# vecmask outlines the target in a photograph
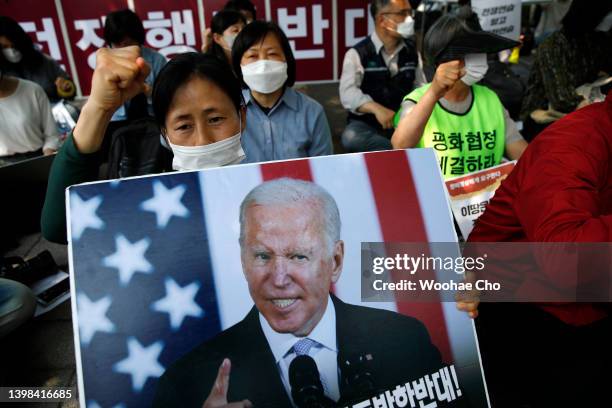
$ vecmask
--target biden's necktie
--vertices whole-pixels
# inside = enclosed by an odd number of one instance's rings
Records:
[[[297,356],[305,355],[309,355],[311,349],[320,344],[312,339],[307,338],[303,338],[293,345],[293,350]],[[326,395],[328,390],[324,376],[323,376],[319,370],[320,376],[320,380]]]

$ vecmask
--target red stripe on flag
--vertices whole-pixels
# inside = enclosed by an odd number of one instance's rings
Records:
[[[417,192],[415,187],[406,152],[401,149],[383,154],[377,153],[365,154],[364,156],[376,205],[383,238],[385,242],[429,242],[426,232]],[[400,313],[414,317],[425,323],[433,341],[440,351],[444,361],[449,362],[453,361],[444,314],[441,303],[418,303],[398,302],[397,306]],[[396,254],[387,254],[388,257]]]
[[[268,163],[264,163],[260,165],[263,181],[269,181],[278,178],[287,177],[309,181],[313,181],[309,160],[292,160],[288,161],[276,162]]]

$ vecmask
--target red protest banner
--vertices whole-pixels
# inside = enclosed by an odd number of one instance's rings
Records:
[[[112,11],[127,8],[128,5],[126,0],[115,0],[93,1],[84,2],[80,0],[62,0],[61,4],[64,12],[69,40],[74,58],[83,95],[88,95],[90,90],[92,74],[95,67],[95,51],[99,48],[105,45],[103,38],[103,31],[105,16]]]
[[[297,81],[309,81],[330,80],[334,79],[333,15],[332,2],[320,0],[302,0],[297,5],[295,1],[287,0],[271,0],[271,18],[278,23],[289,39],[297,62]]]
[[[338,78],[340,78],[343,60],[347,50],[369,35],[374,29],[374,22],[370,14],[369,2],[365,2],[362,0],[344,0],[338,2],[337,21],[338,23],[336,32],[338,44]]]
[[[198,15],[198,2],[194,0],[134,0],[135,11],[142,19],[146,34],[145,39],[145,46],[156,50],[167,57],[180,53],[201,50],[201,27]]]

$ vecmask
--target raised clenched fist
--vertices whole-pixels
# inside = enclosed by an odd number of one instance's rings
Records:
[[[150,71],[150,67],[140,55],[140,46],[130,46],[116,49],[102,48],[96,52],[96,67],[93,75],[91,92],[88,103],[103,111],[113,112],[126,102],[141,92],[146,92],[148,86],[144,82]]]
[[[440,64],[437,68],[431,86],[432,90],[439,99],[445,95],[465,73],[463,62],[459,60],[454,60]]]

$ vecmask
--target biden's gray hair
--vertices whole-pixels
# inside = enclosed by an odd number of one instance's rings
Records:
[[[246,219],[246,212],[249,207],[255,205],[272,205],[291,206],[297,204],[307,205],[318,209],[321,213],[322,217],[321,221],[329,252],[332,255],[335,243],[340,240],[341,221],[337,205],[333,197],[322,187],[312,182],[289,178],[280,178],[265,182],[252,189],[243,200],[240,207],[240,246],[244,242]]]

